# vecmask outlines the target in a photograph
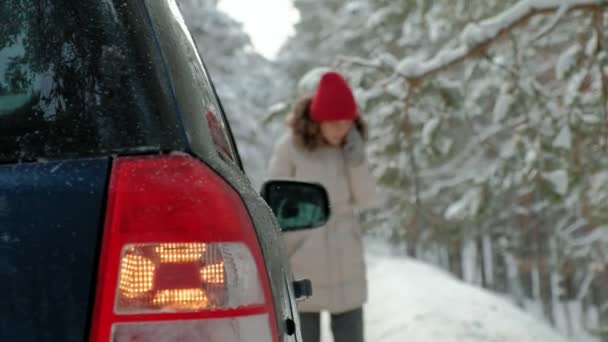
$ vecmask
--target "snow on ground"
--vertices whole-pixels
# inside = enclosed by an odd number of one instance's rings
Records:
[[[366,341],[371,342],[548,342],[566,342],[567,340],[551,329],[548,325],[529,314],[524,312],[505,299],[479,288],[466,284],[437,268],[411,259],[386,256],[371,255],[368,259],[368,276],[370,288],[369,303],[366,308]],[[324,317],[323,342],[331,342],[328,333],[328,318]]]

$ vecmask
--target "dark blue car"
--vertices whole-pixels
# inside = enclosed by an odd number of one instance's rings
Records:
[[[306,295],[306,283],[297,283],[295,296],[276,218],[245,176],[224,112],[174,0],[2,0],[0,10],[0,341],[44,342],[123,341],[299,341],[295,298]],[[325,208],[327,202],[320,188],[312,185],[276,182],[267,184],[265,194],[278,209],[284,197],[303,191],[320,194],[313,202]],[[307,199],[300,194],[291,200],[287,218],[297,218],[297,201]],[[298,229],[318,225],[327,217],[317,215],[315,223],[301,219]]]

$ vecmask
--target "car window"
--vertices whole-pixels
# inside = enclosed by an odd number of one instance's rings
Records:
[[[11,0],[0,3],[0,107],[0,161],[94,155],[133,149],[159,149],[164,144],[163,135],[168,131],[160,113],[165,107],[159,103],[159,89],[154,88],[160,83],[154,71],[155,60],[138,30],[141,30],[143,19],[130,13],[137,10],[121,2],[84,0],[75,5],[71,0]]]

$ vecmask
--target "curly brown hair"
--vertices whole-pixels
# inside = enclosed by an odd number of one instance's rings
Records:
[[[327,144],[322,134],[320,124],[312,120],[310,112],[310,108],[312,101],[312,96],[302,97],[295,105],[293,109],[289,115],[287,123],[293,133],[296,142],[307,150],[312,151],[322,147],[327,146]],[[365,121],[360,115],[355,121],[355,126],[365,141],[367,139],[368,131],[367,123]]]

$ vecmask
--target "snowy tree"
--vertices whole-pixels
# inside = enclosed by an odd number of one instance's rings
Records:
[[[358,100],[372,127],[370,152],[376,173],[388,199],[385,208],[369,223],[382,229],[372,230],[407,246],[409,254],[436,262],[468,281],[511,294],[520,305],[540,304],[538,311],[567,333],[582,324],[593,331],[598,316],[608,327],[608,233],[606,228],[608,147],[608,52],[605,41],[608,19],[605,3],[599,0],[548,1],[544,0],[500,1],[458,1],[370,0],[353,2],[366,21],[349,26],[348,18],[300,28],[282,55],[298,54],[298,59],[289,59],[285,64],[298,73],[319,65],[334,65],[344,72],[357,87]],[[300,8],[305,18],[321,18],[324,2],[308,0],[309,8]],[[303,41],[310,45],[306,50],[291,50]],[[331,8],[335,16],[349,5]],[[346,49],[346,38],[359,46]],[[581,320],[574,313],[583,312]]]

